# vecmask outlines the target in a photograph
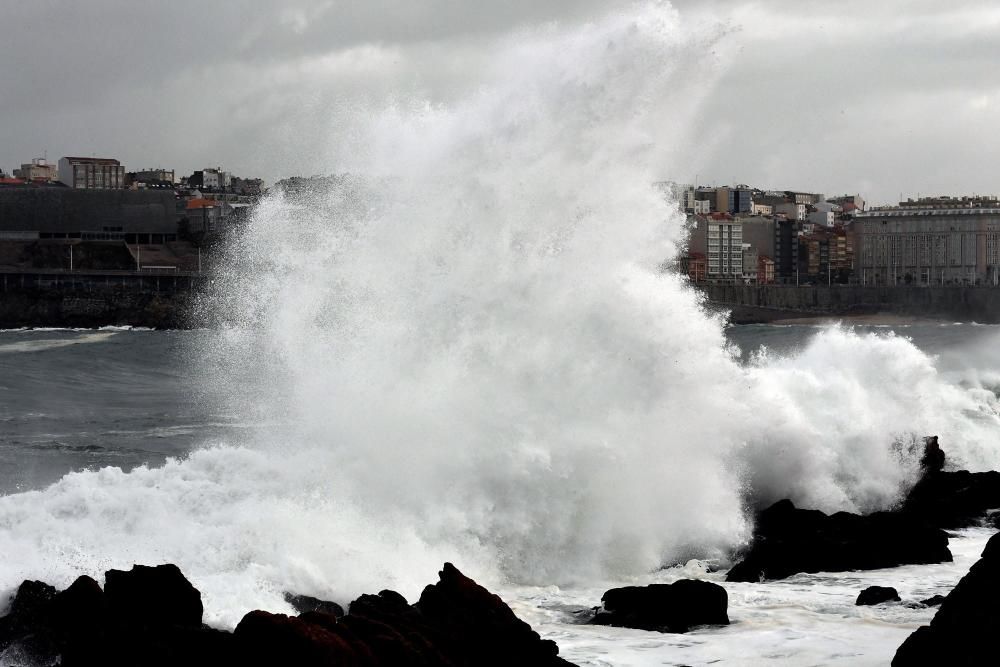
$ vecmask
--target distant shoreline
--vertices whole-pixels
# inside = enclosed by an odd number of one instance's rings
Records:
[[[728,311],[731,324],[811,324],[836,320],[867,324],[899,324],[929,322],[964,322],[986,324],[1000,324],[1000,288],[961,286],[913,286],[879,287],[848,285],[817,286],[741,285],[712,285],[701,284],[696,286],[706,297],[710,308]]]

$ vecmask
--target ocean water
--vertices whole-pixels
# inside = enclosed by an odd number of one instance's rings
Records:
[[[330,113],[329,173],[344,175],[309,193],[267,196],[225,253],[199,311],[213,326],[197,332],[3,332],[0,337],[5,490],[0,500],[0,588],[11,589],[27,576],[66,586],[74,577],[138,563],[176,562],[202,592],[208,623],[232,628],[249,608],[290,611],[281,594],[289,590],[346,603],[361,593],[393,587],[413,600],[447,560],[501,595],[580,664],[748,664],[883,664],[904,636],[933,612],[899,605],[861,611],[851,605],[863,582],[894,584],[909,597],[948,590],[974,559],[986,536],[974,530],[953,541],[958,560],[949,566],[799,578],[776,584],[729,586],[734,626],[678,637],[581,626],[573,620],[609,586],[690,575],[717,579],[752,532],[752,509],[782,498],[827,511],[891,508],[917,477],[922,436],[937,433],[953,465],[982,471],[1000,464],[996,327],[915,325],[908,328],[780,327],[729,328],[679,275],[662,269],[685,243],[685,220],[651,183],[690,165],[676,163],[711,71],[704,61],[720,34],[694,29],[664,3],[642,3],[587,23],[527,28],[490,42],[481,85],[443,99],[346,100]]]
[[[439,551],[391,569],[391,549],[429,547],[418,533],[388,534],[386,524],[354,525],[331,516],[352,505],[336,488],[324,489],[325,467],[304,478],[300,469],[316,461],[287,451],[281,463],[254,444],[288,433],[292,423],[253,421],[212,409],[198,383],[199,350],[213,342],[212,331],[0,331],[2,488],[0,533],[7,558],[2,571],[4,589],[12,589],[22,578],[42,578],[64,585],[81,572],[99,577],[104,569],[139,563],[179,562],[203,593],[209,622],[231,628],[251,606],[289,612],[279,594],[288,587],[348,602],[353,595],[392,583],[413,599],[446,558],[473,574],[491,571],[491,564],[473,561],[472,569],[458,552]],[[992,530],[973,529],[958,532],[951,542],[955,563],[864,572],[804,575],[765,584],[724,583],[725,559],[693,560],[653,571],[602,575],[555,584],[521,583],[510,577],[485,577],[523,619],[560,644],[562,655],[581,665],[725,664],[844,665],[886,665],[899,644],[916,627],[929,621],[935,610],[912,604],[935,594],[946,594],[977,558]],[[783,326],[736,326],[724,331],[748,372],[764,346],[780,359],[793,359],[829,337],[863,341],[869,336],[916,345],[950,383],[971,391],[986,373],[980,351],[996,345],[1000,327],[931,323],[885,327]],[[704,578],[724,585],[729,593],[732,626],[668,635],[579,624],[607,587],[672,581],[681,577]],[[903,603],[861,609],[852,605],[859,591],[869,585],[892,585],[900,591]],[[293,478],[305,485],[294,494],[285,485]]]

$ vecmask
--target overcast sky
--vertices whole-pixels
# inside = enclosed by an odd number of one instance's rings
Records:
[[[264,177],[269,183],[284,176],[322,172],[326,163],[315,142],[336,103],[354,97],[418,91],[440,101],[475,86],[492,38],[539,22],[580,23],[629,5],[611,0],[315,0],[196,2],[0,0],[0,167],[7,171],[46,152],[51,161],[72,154],[118,157],[129,170],[163,166],[183,174],[216,164],[238,175]],[[778,0],[763,2],[677,0],[682,25],[712,26],[723,35],[721,53],[712,53],[714,75],[705,77],[707,95],[690,131],[696,151],[666,179],[722,184],[736,181],[769,188],[860,194],[879,204],[918,194],[1000,193],[1000,3],[972,0],[842,1]]]

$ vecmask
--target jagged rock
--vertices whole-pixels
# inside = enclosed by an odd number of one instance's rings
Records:
[[[200,592],[187,580],[176,565],[166,564],[152,567],[135,564],[131,571],[110,570],[105,573],[105,592],[109,613],[134,625],[170,625],[195,628],[201,628],[203,609]]]
[[[237,664],[251,666],[294,665],[298,667],[325,667],[331,665],[374,665],[381,664],[365,651],[367,647],[352,637],[345,638],[339,631],[336,620],[329,624],[318,624],[307,619],[290,617],[257,610],[245,615],[234,632]]]
[[[499,596],[491,593],[447,562],[439,575],[439,583],[425,587],[415,607],[431,625],[453,640],[460,651],[473,658],[472,664],[501,666],[517,664],[548,665],[569,665],[558,656],[558,648],[553,641],[540,639],[539,635],[526,623],[518,618]]]
[[[633,628],[653,631],[683,633],[698,625],[729,625],[727,612],[728,596],[723,587],[710,582],[685,579],[669,584],[654,584],[643,587],[632,586],[607,590],[602,597],[603,610],[599,610],[590,622],[594,624]]]
[[[283,599],[292,606],[294,610],[300,614],[311,612],[317,612],[330,614],[339,617],[344,616],[344,611],[342,607],[335,602],[321,600],[314,597],[302,595],[296,595],[286,592]]]
[[[20,585],[11,602],[8,615],[0,619],[0,652],[6,651],[10,647],[15,646],[25,658],[33,662],[46,663],[50,662],[59,654],[55,638],[50,630],[51,620],[51,604],[57,593],[55,588],[43,582],[26,580]]]
[[[921,605],[928,607],[935,606],[939,606],[944,600],[946,596],[939,595],[935,595],[930,598],[921,601]]]
[[[232,634],[201,625],[202,608],[200,594],[173,565],[153,567],[135,566],[130,572],[108,571],[104,591],[92,578],[81,577],[62,593],[41,582],[24,582],[11,606],[11,612],[0,620],[0,651],[10,649],[5,659],[24,660],[33,664],[53,664],[58,659],[61,667],[200,666],[342,665],[364,667],[407,665],[454,667],[515,665],[565,666],[553,641],[544,641],[501,600],[448,564],[444,565],[439,582],[426,588],[417,604],[411,605],[393,590],[360,597],[351,604],[350,613],[339,620],[335,613],[339,608],[310,597],[307,604],[317,608],[293,617],[256,610],[246,615]]]
[[[911,490],[902,507],[903,512],[942,528],[958,528],[978,525],[990,509],[1000,508],[1000,472],[992,471],[974,473],[967,471],[945,472],[927,473]]]
[[[895,588],[890,587],[870,586],[860,592],[855,603],[856,606],[869,606],[891,601],[900,601],[900,598]]]
[[[990,539],[980,559],[945,598],[929,626],[923,626],[910,635],[898,649],[892,662],[893,667],[907,667],[913,665],[936,665],[965,666],[995,664],[997,651],[995,637],[1000,624],[1000,607],[996,604],[1000,596],[1000,533]]]
[[[925,444],[924,453],[920,462],[922,467],[926,473],[934,473],[942,470],[945,462],[945,453],[940,447],[938,440],[938,436],[929,436],[925,438]]]
[[[742,560],[729,571],[726,581],[753,582],[769,579],[781,579],[797,573],[829,572],[885,568],[908,564],[924,564],[952,561],[947,534],[908,514],[880,512],[865,516],[841,512],[829,516],[817,510],[796,509],[790,499],[777,502],[758,516],[752,544]]]

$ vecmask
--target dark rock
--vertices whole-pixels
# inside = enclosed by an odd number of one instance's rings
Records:
[[[945,461],[945,452],[939,447],[938,436],[930,436],[925,439],[925,444],[924,453],[920,462],[921,466],[925,471],[925,473],[934,473],[939,472],[943,469]]]
[[[300,614],[311,612],[319,612],[329,614],[338,617],[344,616],[344,610],[340,605],[334,602],[321,600],[314,597],[302,595],[295,595],[286,592],[283,599],[292,606],[294,610]]]
[[[135,566],[129,572],[109,570],[103,592],[95,580],[83,576],[61,593],[41,582],[25,582],[11,606],[11,613],[0,620],[0,650],[10,649],[6,656],[39,664],[59,663],[62,667],[122,667],[140,664],[149,667],[185,665],[238,665],[242,667],[285,665],[342,665],[362,667],[401,665],[448,667],[517,665],[565,666],[553,641],[544,641],[501,600],[446,563],[438,583],[427,587],[416,605],[411,605],[397,592],[385,590],[376,595],[362,595],[350,605],[350,613],[338,620],[339,607],[313,598],[295,599],[299,605],[314,607],[294,617],[260,611],[248,612],[232,634],[203,626],[200,594],[172,564],[155,567]]]
[[[304,618],[293,618],[280,614],[273,614],[263,611],[253,611],[244,616],[234,632],[238,664],[252,666],[294,665],[298,667],[325,667],[331,665],[381,665],[367,652],[365,646],[342,636],[337,630],[336,620],[329,624],[316,623]],[[336,618],[331,615],[324,615],[330,618]]]
[[[20,585],[11,602],[8,615],[0,619],[0,653],[13,646],[17,647],[21,655],[32,662],[49,663],[59,654],[56,639],[51,630],[51,604],[57,593],[55,588],[42,582],[26,580]]]
[[[726,581],[750,582],[784,578],[797,573],[829,572],[885,568],[908,564],[922,564],[952,561],[947,534],[911,515],[891,512],[879,512],[864,516],[841,512],[829,516],[817,510],[796,509],[789,499],[775,503],[758,516],[753,540],[743,559],[728,572]]]
[[[930,598],[921,601],[921,604],[926,607],[938,606],[945,600],[945,596],[940,595],[935,595]]]
[[[709,582],[685,579],[669,584],[654,584],[643,587],[632,586],[608,590],[602,597],[603,610],[598,612],[590,622],[594,624],[633,628],[653,631],[682,633],[701,625],[729,625],[727,611],[728,597],[724,587]]]
[[[900,598],[895,588],[889,587],[871,586],[861,591],[856,600],[855,606],[870,606],[892,601],[900,601]]]
[[[892,663],[894,667],[935,664],[948,665],[984,665],[996,663],[996,631],[1000,626],[1000,606],[996,603],[1000,596],[1000,532],[989,540],[980,559],[945,598],[930,625],[921,627],[907,638],[897,651]]]
[[[203,609],[200,592],[187,580],[176,565],[165,564],[153,567],[136,565],[129,571],[110,570],[105,573],[105,595],[110,614],[132,625],[168,625],[195,628],[201,628]]]
[[[1000,472],[994,471],[973,473],[968,471],[942,472],[927,474],[913,487],[903,505],[901,511],[942,528],[960,528],[979,524],[988,510],[1000,507]]]
[[[498,597],[464,575],[450,563],[445,563],[438,583],[425,587],[415,607],[431,625],[444,635],[453,639],[456,650],[471,658],[471,664],[496,666],[517,664],[546,665],[569,665],[558,656],[558,648],[552,640],[543,640]]]

